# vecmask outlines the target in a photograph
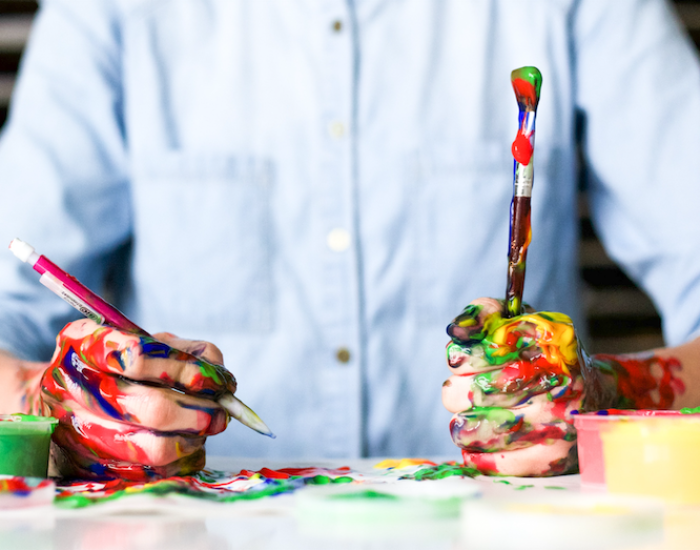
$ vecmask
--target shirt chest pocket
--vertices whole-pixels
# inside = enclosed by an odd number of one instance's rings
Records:
[[[477,143],[456,148],[452,145],[428,148],[415,157],[412,223],[414,264],[412,291],[418,323],[428,325],[447,324],[472,300],[481,296],[501,297],[505,293],[509,224],[509,206],[512,195],[512,159],[507,143]]]
[[[137,307],[145,325],[197,337],[211,334],[270,330],[272,322],[270,251],[269,194],[273,184],[272,164],[264,159],[224,155],[195,155],[178,152],[149,157],[135,166],[133,182],[134,226],[134,278]]]

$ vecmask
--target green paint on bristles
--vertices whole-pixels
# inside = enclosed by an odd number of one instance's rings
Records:
[[[680,409],[680,413],[683,414],[700,414],[700,407],[691,408],[685,407]]]
[[[521,79],[530,83],[535,89],[537,98],[539,101],[542,82],[542,76],[540,70],[533,66],[526,66],[513,70],[511,73],[511,82],[513,82],[517,79]]]

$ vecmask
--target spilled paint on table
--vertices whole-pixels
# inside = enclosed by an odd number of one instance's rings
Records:
[[[294,491],[309,485],[344,484],[359,481],[358,475],[347,467],[332,469],[310,467],[308,468],[286,468],[275,470],[264,468],[257,471],[243,470],[235,474],[214,470],[206,469],[189,476],[176,476],[148,482],[137,482],[120,479],[112,479],[104,481],[76,481],[59,484],[57,490],[56,505],[62,508],[80,508],[137,495],[146,495],[156,497],[177,495],[221,503],[260,499]]]

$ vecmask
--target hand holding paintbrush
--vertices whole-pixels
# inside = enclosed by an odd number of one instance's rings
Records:
[[[518,132],[512,147],[514,159],[514,176],[513,197],[511,205],[510,240],[507,288],[504,316],[510,318],[522,313],[522,300],[524,285],[527,250],[532,238],[530,215],[530,203],[533,184],[533,160],[536,112],[539,100],[542,77],[540,71],[534,67],[522,67],[511,72],[511,80],[519,108],[519,125]]]

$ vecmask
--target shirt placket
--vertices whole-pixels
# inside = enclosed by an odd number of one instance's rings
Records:
[[[355,128],[354,113],[355,89],[354,74],[356,46],[354,42],[352,6],[343,0],[325,2],[320,22],[323,27],[323,42],[324,50],[321,98],[321,161],[323,229],[323,261],[322,265],[323,295],[323,310],[321,316],[327,349],[325,362],[321,370],[323,394],[322,405],[324,432],[322,436],[324,453],[328,456],[359,456],[361,452],[361,414],[362,409],[361,378],[362,353],[359,336],[358,246],[357,239],[354,170],[354,142]]]

